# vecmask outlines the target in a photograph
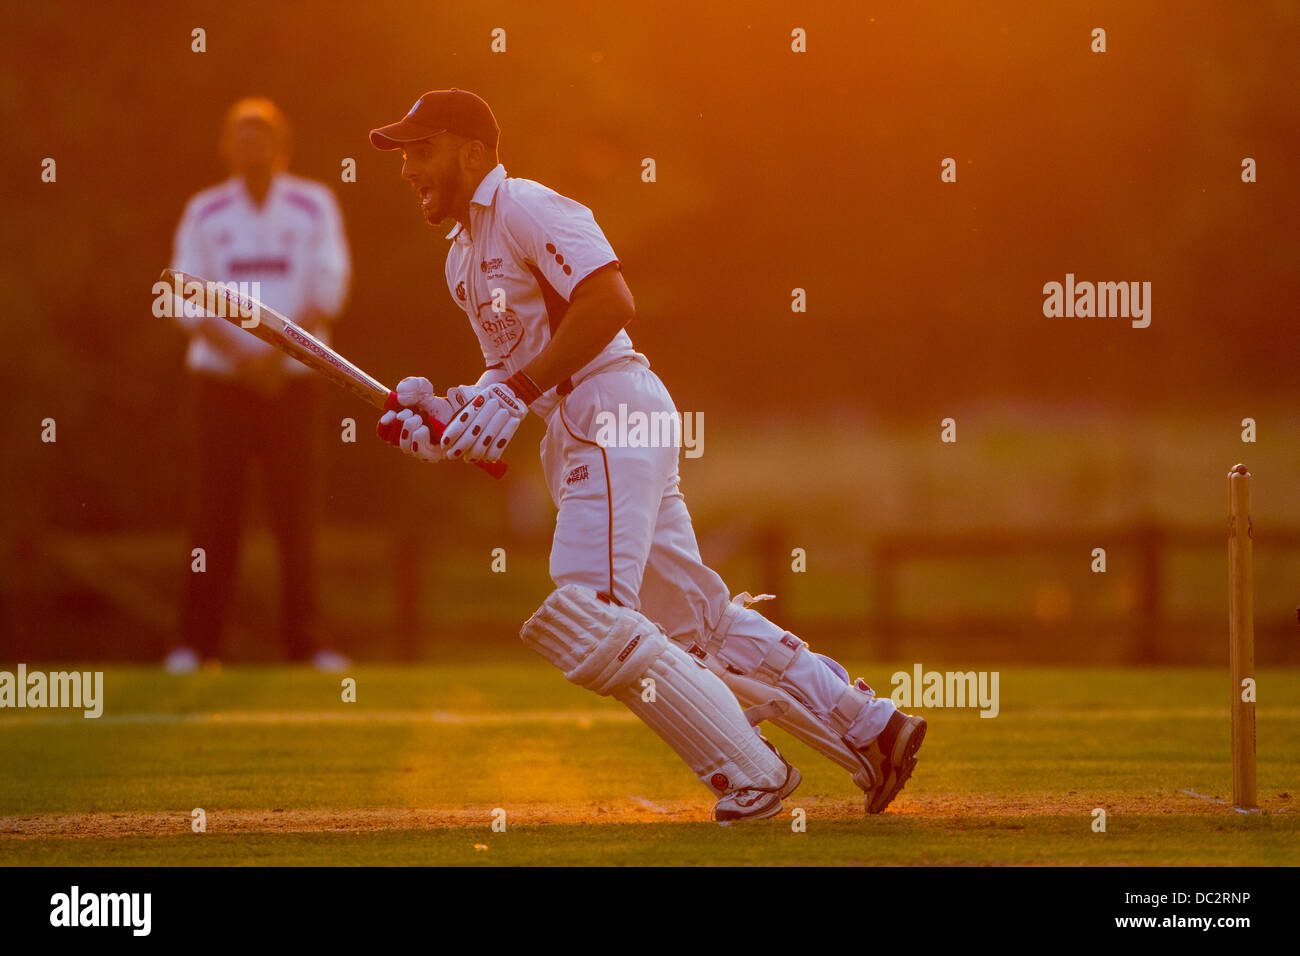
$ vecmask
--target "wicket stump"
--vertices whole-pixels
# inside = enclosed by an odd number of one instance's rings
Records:
[[[1251,475],[1244,464],[1238,464],[1228,473],[1229,511],[1228,535],[1230,668],[1233,691],[1231,706],[1232,769],[1233,805],[1243,808],[1254,808],[1256,804],[1256,752],[1253,593],[1253,530],[1251,506]]]

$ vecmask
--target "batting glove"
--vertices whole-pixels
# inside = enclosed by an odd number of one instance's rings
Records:
[[[473,390],[466,405],[457,411],[443,432],[441,444],[447,458],[490,462],[498,461],[527,414],[529,404],[542,394],[526,373],[518,372],[504,382],[491,384]]]
[[[463,405],[470,389],[462,385],[450,390],[447,397],[437,396],[429,380],[418,377],[409,377],[402,380],[389,400],[389,406],[378,421],[377,436],[401,449],[404,453],[428,462],[438,462],[445,458],[444,450],[438,440],[442,424],[451,418],[455,410]]]

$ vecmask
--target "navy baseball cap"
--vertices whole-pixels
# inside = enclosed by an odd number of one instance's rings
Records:
[[[450,132],[483,142],[489,149],[498,146],[500,130],[492,111],[485,101],[473,93],[453,88],[427,92],[421,97],[402,120],[371,131],[369,135],[373,146],[382,150],[393,150],[443,132]]]

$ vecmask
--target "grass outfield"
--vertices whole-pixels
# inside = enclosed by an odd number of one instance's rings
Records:
[[[841,770],[775,730],[771,736],[805,775],[779,818],[727,829],[707,822],[711,798],[669,750],[617,704],[572,687],[547,666],[512,648],[501,662],[356,670],[358,702],[341,702],[338,677],[267,667],[172,679],[153,669],[109,669],[104,717],[90,721],[63,711],[0,710],[0,865],[185,865],[874,864],[955,863],[1300,865],[1300,670],[1260,670],[1258,716],[1260,813],[1244,815],[1223,804],[1229,779],[1225,670],[1002,668],[1000,716],[981,720],[974,711],[925,711],[931,728],[915,778],[887,814],[865,819],[853,788]],[[895,667],[856,668],[883,691]],[[191,809],[205,809],[207,832],[191,833]],[[1092,810],[1107,810],[1107,832],[1092,832]],[[806,811],[806,833],[791,829],[794,810]],[[505,811],[505,833],[489,826],[497,809]]]

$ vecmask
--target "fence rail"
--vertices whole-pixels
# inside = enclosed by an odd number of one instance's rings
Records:
[[[1125,525],[1087,529],[984,530],[934,533],[893,532],[876,538],[871,549],[871,587],[875,610],[873,626],[883,656],[895,656],[902,636],[919,628],[935,631],[935,623],[900,616],[900,571],[909,562],[940,559],[983,559],[1012,556],[1068,556],[1083,560],[1096,547],[1106,548],[1108,562],[1113,551],[1136,552],[1137,588],[1134,613],[1111,623],[1131,629],[1131,658],[1138,663],[1161,660],[1162,639],[1172,622],[1165,611],[1165,557],[1170,550],[1222,549],[1224,553],[1224,592],[1226,597],[1226,529],[1178,526],[1149,521]],[[1014,634],[1041,633],[1050,626],[1031,624],[1029,614],[1013,618],[977,614],[937,627],[942,630],[953,629]],[[1255,546],[1275,550],[1300,550],[1300,527],[1290,526],[1255,531]]]

